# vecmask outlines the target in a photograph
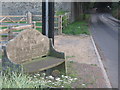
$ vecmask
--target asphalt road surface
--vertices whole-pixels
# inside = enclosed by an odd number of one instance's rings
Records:
[[[108,18],[113,17],[109,14],[100,13],[98,14],[92,14],[91,21],[90,30],[95,41],[97,47],[99,51],[102,58],[103,63],[105,68],[107,72],[108,77],[113,88],[118,88],[118,26],[119,28],[118,22],[116,22]]]

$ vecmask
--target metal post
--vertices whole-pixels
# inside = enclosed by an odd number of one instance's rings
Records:
[[[54,45],[54,2],[49,2],[49,13],[48,11],[49,15],[49,26],[48,37],[51,38],[52,38],[53,42]]]
[[[45,35],[46,35],[46,11],[45,13],[46,7],[46,3],[44,2],[42,2],[42,34]]]
[[[46,36],[50,37],[48,36],[49,24],[48,22],[49,18],[49,14],[48,16],[49,12],[48,14],[49,8],[48,0],[46,0]]]
[[[48,36],[48,26],[49,28],[48,19],[48,12],[49,8],[48,4],[49,6],[48,2],[50,1],[46,0],[44,1],[46,2],[42,2],[42,25],[43,29],[42,27],[43,31],[42,29],[43,36],[44,35]]]
[[[42,2],[42,34],[48,36],[48,37],[53,39],[53,45],[54,43],[54,2],[50,2],[47,0],[45,1],[47,2]]]

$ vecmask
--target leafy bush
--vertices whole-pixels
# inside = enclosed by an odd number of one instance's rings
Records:
[[[57,11],[56,14],[58,16],[62,15],[63,16],[62,19],[62,25],[64,29],[68,24],[69,22],[68,16],[67,18],[67,15],[64,15],[69,12],[67,11]]]
[[[65,16],[67,15],[63,16],[62,20],[63,22],[62,25],[64,29],[69,23],[69,20],[67,16]]]

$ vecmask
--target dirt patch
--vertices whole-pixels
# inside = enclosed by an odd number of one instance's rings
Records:
[[[94,64],[98,65],[99,67],[99,64],[97,58],[92,42],[90,38],[90,36],[86,35],[75,36],[71,35],[58,35],[60,36],[55,36],[55,47],[58,51],[62,51],[66,53],[67,60],[70,61],[72,60],[79,63]]]
[[[107,88],[107,86],[104,79],[103,74],[101,72],[101,68],[98,67],[93,65],[85,64],[81,64],[76,62],[72,62],[71,64],[71,62],[67,62],[67,64],[68,70],[67,68],[68,75],[75,77],[77,77],[77,81],[71,85],[73,86],[71,87],[78,88]]]
[[[67,74],[73,77],[77,77],[78,78],[76,82],[71,85],[75,88],[107,88],[107,87],[101,68],[100,69],[99,64],[97,56],[95,52],[94,47],[91,40],[90,36],[86,35],[72,36],[74,35],[58,35],[60,36],[55,36],[55,48],[59,51],[65,52],[66,53],[67,69]]]

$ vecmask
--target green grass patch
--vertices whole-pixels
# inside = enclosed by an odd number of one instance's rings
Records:
[[[44,90],[50,90],[48,89],[54,87],[58,88],[62,87],[67,88],[71,88],[72,83],[75,82],[76,82],[77,78],[73,78],[69,76],[61,75],[60,77],[56,78],[55,78],[52,76],[46,76],[44,72],[43,74],[41,73],[26,74],[22,73],[14,72],[11,73],[10,71],[6,71],[8,72],[4,72],[1,76],[0,74],[0,82],[3,82],[1,83],[0,84],[0,89],[3,88],[7,88],[5,89],[12,88],[34,88],[32,89],[36,88],[40,90],[43,90],[43,88],[49,88]]]
[[[22,30],[13,30],[13,32],[20,32],[24,30],[25,29],[20,29]]]
[[[74,56],[66,56],[66,58],[72,58],[76,56]]]
[[[4,22],[7,23],[26,23],[26,21],[22,21],[20,22]]]
[[[74,71],[73,65],[75,64],[74,61],[70,61],[66,62],[67,64],[67,71],[68,75],[74,78],[78,77],[77,71],[75,69]]]
[[[90,64],[93,66],[97,66],[97,64]]]
[[[57,17],[59,15],[63,15],[67,12],[65,11],[57,11],[56,13]]]
[[[0,59],[2,59],[2,55],[0,55]]]
[[[74,22],[70,24],[65,28],[63,29],[63,33],[71,35],[74,35],[85,34],[89,35],[90,34],[88,30],[88,23],[85,21],[78,21]]]
[[[36,23],[36,26],[42,26],[42,23]],[[42,32],[42,28],[36,28],[36,30],[40,31],[41,32]]]
[[[42,29],[40,28],[37,28],[35,29],[39,31],[42,32]]]
[[[42,26],[42,23],[36,23],[36,26]]]
[[[7,27],[1,27],[1,29],[7,29]]]
[[[7,37],[7,35],[1,35],[1,37]]]

